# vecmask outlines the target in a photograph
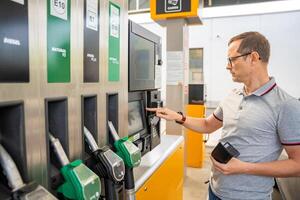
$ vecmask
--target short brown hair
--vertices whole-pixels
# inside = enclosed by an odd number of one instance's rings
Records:
[[[238,40],[242,40],[239,47],[238,52],[242,54],[247,53],[254,51],[256,51],[259,55],[262,62],[264,62],[268,63],[270,55],[270,45],[268,41],[265,36],[264,36],[258,32],[244,32],[231,38],[228,44],[228,46],[233,42]]]

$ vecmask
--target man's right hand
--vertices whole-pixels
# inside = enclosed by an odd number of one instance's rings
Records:
[[[167,120],[169,121],[173,120],[180,121],[182,119],[182,115],[181,115],[178,113],[174,111],[167,108],[146,108],[146,110],[152,112],[156,112],[156,116]]]

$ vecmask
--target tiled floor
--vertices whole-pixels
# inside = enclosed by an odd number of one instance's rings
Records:
[[[183,198],[184,196],[183,200],[206,200],[207,196],[208,184],[204,183],[209,180],[211,168],[211,163],[209,157],[211,150],[210,148],[206,148],[206,152],[204,164],[203,168],[193,168],[187,167],[186,171],[186,175],[184,185],[183,194],[184,192]]]

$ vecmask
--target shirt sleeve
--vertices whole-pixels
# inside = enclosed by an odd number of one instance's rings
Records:
[[[218,120],[222,122],[223,122],[223,110],[222,103],[220,103],[218,107],[217,107],[213,113],[213,116]]]
[[[292,99],[283,103],[281,106],[278,119],[278,127],[277,127],[280,140],[283,145],[300,145],[300,101],[296,100],[297,99]]]

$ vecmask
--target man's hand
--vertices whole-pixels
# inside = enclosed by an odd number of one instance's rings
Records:
[[[146,108],[147,111],[156,112],[156,116],[157,116],[164,119],[169,120],[167,121],[173,120],[177,120],[177,121],[181,120],[182,116],[176,112],[167,108]]]
[[[211,156],[210,157],[210,158],[212,162],[214,168],[219,171],[223,174],[225,175],[238,174],[243,174],[247,172],[247,162],[240,161],[239,159],[233,157],[232,159],[227,162],[229,163],[224,164],[217,161]]]

